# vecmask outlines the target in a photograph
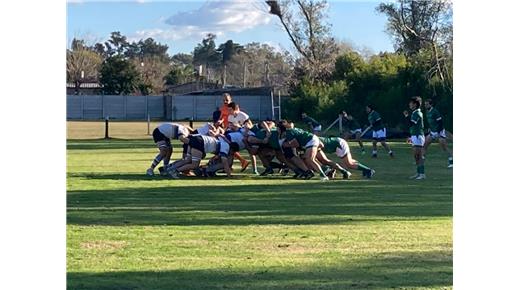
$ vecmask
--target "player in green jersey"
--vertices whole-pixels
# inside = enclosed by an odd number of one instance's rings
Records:
[[[301,113],[302,121],[309,125],[313,133],[314,134],[318,136],[321,134],[321,130],[322,128],[321,124],[314,119],[310,117],[305,113]]]
[[[286,159],[279,144],[278,130],[274,126],[274,121],[266,120],[262,122],[254,125],[246,123],[245,126],[249,131],[248,133],[247,142],[251,148],[251,151],[259,157],[265,169],[259,176],[263,176],[274,173],[274,169],[282,170],[285,175],[288,173],[287,165],[296,172],[299,170],[293,166],[291,162]],[[276,157],[280,163],[272,161]]]
[[[351,115],[349,115],[346,111],[342,111],[341,113],[342,117],[342,124],[344,124],[346,128],[346,136],[347,140],[351,139],[354,136],[356,143],[357,141],[361,150],[361,154],[365,154],[365,151],[363,143],[361,139],[362,128],[358,121]]]
[[[413,147],[413,151],[416,165],[417,173],[413,176],[409,178],[419,180],[426,178],[425,174],[424,165],[423,151],[423,147],[425,143],[423,114],[420,109],[422,103],[422,99],[417,96],[411,98],[409,102],[409,109],[413,112],[410,114],[406,109],[403,113],[405,117],[408,121],[411,138],[411,143]]]
[[[318,159],[322,163],[326,164],[339,170],[343,173],[343,178],[348,178],[349,175],[345,169],[338,165],[335,167],[336,163],[332,164],[328,164],[327,162],[333,162],[324,157],[323,152],[330,153],[336,153],[337,157],[341,159],[342,164],[347,168],[353,169],[361,171],[364,177],[370,178],[374,175],[375,171],[352,158],[349,147],[347,141],[341,138],[337,137],[328,137],[326,138],[320,137],[321,144],[320,149],[321,156],[318,154]]]
[[[283,133],[285,137],[285,140],[282,144],[282,148],[301,148],[305,150],[304,159],[305,167],[313,170],[319,174],[322,181],[328,180],[328,177],[324,173],[316,157],[320,143],[318,136],[311,133],[298,128],[293,128],[290,123],[285,120],[281,120],[278,127],[281,133]],[[312,175],[307,171],[308,178],[312,178],[313,174]]]
[[[446,131],[443,124],[443,120],[441,115],[438,110],[434,106],[434,102],[430,99],[425,100],[426,115],[426,119],[427,119],[430,131],[428,136],[426,138],[423,155],[426,155],[426,152],[429,146],[433,141],[438,140],[439,143],[443,151],[447,153],[448,157],[448,168],[453,168],[453,160],[452,153],[448,146],[447,139]]]
[[[377,159],[377,143],[380,142],[382,146],[386,149],[390,157],[394,156],[393,152],[390,148],[386,143],[386,129],[383,124],[382,119],[378,112],[374,111],[374,106],[370,104],[366,106],[366,111],[368,115],[368,120],[370,125],[368,127],[365,131],[372,129],[373,131],[373,143],[372,141],[373,146],[372,157]]]

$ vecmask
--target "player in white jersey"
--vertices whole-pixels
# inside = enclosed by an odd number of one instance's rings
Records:
[[[150,176],[154,176],[154,169],[162,160],[164,164],[164,169],[168,166],[173,150],[171,143],[171,139],[177,139],[187,137],[191,132],[190,128],[181,124],[173,123],[163,123],[153,130],[153,139],[155,143],[159,150],[159,154],[154,158],[150,167],[146,170],[146,174]]]
[[[230,127],[232,123],[238,123],[238,126],[243,126],[249,119],[249,115],[244,112],[240,110],[240,106],[236,103],[232,102],[228,104],[228,128],[225,129],[231,128]],[[241,171],[245,171],[249,165],[251,163],[245,159],[237,152],[234,156],[235,157],[240,161],[242,169]]]
[[[223,168],[229,178],[231,175],[228,158],[230,153],[238,150],[237,145],[230,146],[230,145],[224,138],[220,137],[216,138],[211,136],[199,135],[191,135],[182,140],[187,143],[190,149],[186,158],[190,161],[189,163],[179,167],[179,168],[170,170],[170,175],[175,178],[179,178],[179,172],[182,172],[197,169],[200,165],[201,160],[205,158],[206,154],[212,153],[219,155],[222,161]]]

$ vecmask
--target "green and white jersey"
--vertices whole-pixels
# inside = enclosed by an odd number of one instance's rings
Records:
[[[411,121],[410,128],[410,133],[413,137],[414,136],[424,135],[424,128],[423,115],[420,109],[415,109],[412,113],[410,117],[410,123]]]
[[[374,131],[378,131],[383,129],[384,127],[382,121],[382,119],[378,112],[377,112],[373,110],[368,115],[368,120]]]
[[[326,153],[335,153],[337,148],[341,146],[340,145],[339,137],[319,137],[320,141],[322,142],[324,146],[323,151]]]
[[[262,130],[264,130],[258,125],[260,124],[254,124],[249,130],[255,134],[256,135]]]
[[[280,148],[278,130],[275,128],[274,128],[270,130],[271,132],[267,145],[276,150],[282,149]],[[266,131],[263,129],[259,131],[257,132],[259,133],[255,133],[255,137],[259,139],[264,139],[266,135]]]
[[[431,107],[428,111],[427,109],[426,115],[430,131],[435,132],[441,132],[444,128],[442,121],[442,117],[438,110],[433,107]]]
[[[301,147],[303,147],[313,138],[314,134],[306,131],[299,128],[294,128],[292,129],[287,129],[286,134],[286,141],[290,141],[294,139],[296,139]]]

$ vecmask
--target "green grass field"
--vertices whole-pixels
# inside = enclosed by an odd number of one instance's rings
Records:
[[[353,180],[339,180],[323,183],[318,180],[304,181],[281,177],[257,177],[237,175],[234,180],[189,178],[180,180],[144,176],[144,172],[157,152],[152,140],[68,140],[67,146],[67,281],[69,289],[389,289],[452,289],[452,172],[446,168],[446,159],[437,144],[431,148],[426,164],[427,181],[411,181],[406,178],[415,172],[409,146],[401,142],[392,144],[397,158],[391,159],[382,153],[378,160],[355,154],[358,159],[377,170],[374,180],[363,180],[355,170]],[[357,146],[351,144],[354,153],[358,152]]]

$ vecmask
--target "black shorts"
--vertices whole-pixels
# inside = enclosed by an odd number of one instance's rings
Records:
[[[160,131],[158,128],[155,128],[152,134],[154,142],[157,143],[161,141],[165,141],[167,145],[167,146],[171,147],[171,142],[170,138],[169,138],[162,133]]]
[[[199,135],[195,136],[191,135],[187,138],[189,138],[188,146],[189,146],[192,148],[194,148],[204,153],[205,153],[204,145],[204,141],[202,137],[202,136]]]
[[[295,152],[294,148],[287,147],[283,147],[282,150],[285,157],[286,158],[290,160],[292,158],[296,156],[294,153]]]

